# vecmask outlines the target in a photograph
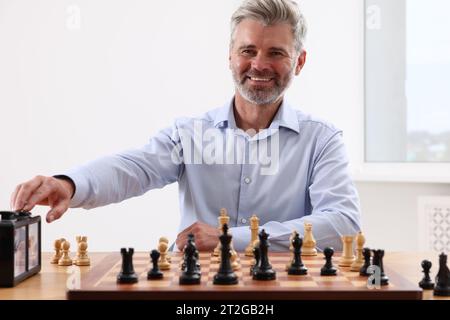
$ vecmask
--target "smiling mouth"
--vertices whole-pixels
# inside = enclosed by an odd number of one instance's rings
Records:
[[[253,77],[247,76],[246,79],[250,79],[252,82],[259,83],[267,83],[272,81],[274,79],[272,78],[255,77]]]

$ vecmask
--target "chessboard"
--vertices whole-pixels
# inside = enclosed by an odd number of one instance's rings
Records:
[[[171,253],[171,270],[164,271],[164,279],[154,280],[147,280],[147,273],[151,266],[149,253],[136,252],[133,257],[134,268],[139,277],[138,283],[132,284],[118,284],[116,280],[121,268],[121,253],[112,253],[107,256],[96,266],[82,275],[79,288],[67,290],[67,299],[132,299],[175,300],[180,299],[195,300],[297,300],[312,299],[316,300],[329,299],[348,300],[361,299],[422,299],[422,289],[407,280],[388,266],[384,266],[385,273],[389,276],[389,285],[378,288],[369,288],[367,284],[367,277],[360,276],[358,272],[351,272],[347,267],[338,267],[339,253],[333,257],[333,263],[338,269],[337,276],[320,276],[320,269],[324,264],[324,257],[320,253],[316,256],[302,257],[303,262],[308,269],[308,275],[288,275],[285,270],[287,263],[293,258],[291,253],[269,253],[269,259],[272,266],[276,271],[276,279],[267,281],[253,280],[250,274],[250,264],[254,259],[239,253],[240,269],[235,271],[239,278],[239,283],[235,285],[213,285],[213,278],[219,267],[218,259],[208,252],[200,252],[201,278],[201,284],[195,285],[179,285],[180,266],[183,260],[181,253]]]

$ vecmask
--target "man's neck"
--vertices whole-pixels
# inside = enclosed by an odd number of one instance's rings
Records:
[[[282,101],[282,96],[275,102],[271,104],[265,105],[259,105],[253,104],[249,102],[243,98],[237,93],[234,100],[234,114],[237,127],[245,131],[252,129],[258,132],[261,130],[269,127],[278,110],[280,106]]]

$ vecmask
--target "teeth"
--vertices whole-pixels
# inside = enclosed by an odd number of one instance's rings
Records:
[[[271,80],[269,77],[268,79],[260,78],[250,77],[251,80],[256,81],[262,81],[267,82]]]

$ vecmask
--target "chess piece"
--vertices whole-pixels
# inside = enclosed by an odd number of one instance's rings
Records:
[[[230,245],[232,237],[228,232],[228,225],[224,223],[222,231],[222,235],[218,238],[220,238],[221,250],[221,259],[219,268],[217,273],[214,275],[213,284],[226,285],[232,285],[238,283],[238,277],[234,272],[231,266],[231,250]]]
[[[53,256],[51,261],[49,262],[52,264],[58,264],[60,257],[61,259],[62,254],[61,247],[63,241],[64,243],[65,239],[63,238],[59,239],[56,239],[54,242],[54,247],[55,253]]]
[[[330,247],[326,247],[323,252],[325,257],[326,262],[324,266],[321,269],[321,276],[335,276],[337,273],[337,269],[333,266],[332,261],[332,257],[334,253],[334,249]]]
[[[298,233],[295,233],[294,237],[292,241],[293,251],[294,257],[290,267],[289,266],[288,273],[290,275],[306,275],[307,273],[307,269],[304,265],[301,259],[302,238],[300,238]]]
[[[421,264],[421,265],[423,269],[424,276],[422,280],[419,282],[419,286],[423,289],[427,290],[434,289],[434,284],[430,277],[430,270],[432,266],[432,265],[431,261],[427,260],[423,260]]]
[[[450,273],[449,269],[447,265],[447,255],[443,253],[441,253],[439,257],[439,269],[435,279],[436,284],[435,285],[434,291],[434,295],[439,296],[450,296]]]
[[[232,269],[235,271],[240,269],[239,258],[239,257],[237,253],[231,245],[230,253],[231,255],[230,257]]]
[[[360,270],[360,276],[369,276],[372,274],[368,273],[368,269],[371,265],[371,252],[370,248],[364,248],[362,254],[363,254],[364,262],[364,263]]]
[[[227,211],[225,208],[221,208],[223,209],[220,209],[220,214],[218,218],[219,225],[218,228],[221,233],[222,231],[224,223],[225,224],[229,224],[230,217],[228,216]],[[213,253],[214,256],[220,256],[221,249],[220,246],[221,245],[220,241],[219,241]]]
[[[362,253],[365,241],[365,238],[362,232],[358,232],[357,236],[355,238],[356,246],[356,250],[357,254],[356,258],[352,264],[350,268],[350,272],[351,271],[359,272],[364,263],[364,258]]]
[[[62,255],[58,262],[58,265],[61,266],[70,266],[73,264],[72,260],[69,255],[70,245],[71,244],[67,241],[63,241],[61,246],[62,250]]]
[[[294,248],[292,242],[294,238],[297,233],[297,231],[293,230],[289,238],[289,251],[293,253],[291,254],[294,254]],[[292,259],[291,261],[286,264],[285,270],[288,271],[293,261]]]
[[[199,252],[196,246],[195,242],[195,238],[194,234],[189,234],[188,236],[188,240],[194,248],[194,256],[196,260],[195,267],[196,272],[199,274],[201,274],[201,267],[200,263]]]
[[[250,221],[251,239],[249,245],[246,247],[245,252],[245,256],[253,257],[253,253],[254,245],[253,247],[254,241],[256,241],[258,238],[259,223],[259,219],[254,213],[250,219]]]
[[[133,261],[134,248],[129,248],[128,250],[125,248],[121,248],[122,261],[121,270],[117,277],[117,283],[124,284],[128,284],[137,283],[138,281],[138,277],[134,270]]]
[[[343,253],[340,260],[338,265],[344,267],[350,267],[354,261],[355,257],[353,253],[353,247],[354,237],[352,236],[343,236],[341,237],[343,244]]]
[[[310,223],[305,222],[304,227],[304,234],[302,251],[302,255],[305,256],[315,256],[317,255],[316,242],[313,236],[312,229],[312,224]]]
[[[250,275],[254,275],[253,274],[256,269],[256,267],[259,267],[260,259],[260,253],[259,244],[259,240],[255,240],[253,244],[253,254],[254,260],[251,262],[250,267]]]
[[[160,257],[160,252],[157,251],[159,250],[152,250],[150,254],[150,256],[152,263],[152,269],[148,271],[147,275],[147,279],[151,280],[156,279],[161,279],[163,278],[163,274],[160,270],[158,264],[158,260]]]
[[[162,242],[166,244],[168,249],[169,247],[169,241],[167,237],[160,237],[158,243],[158,244]],[[171,262],[171,257],[168,251],[166,253],[166,259],[170,264]],[[162,254],[161,251],[160,253]],[[160,258],[161,260],[161,257]]]
[[[185,267],[181,274],[179,278],[179,285],[187,285],[200,284],[201,279],[201,275],[197,267],[196,251],[197,250],[194,244],[193,237],[188,237],[187,243],[184,249],[184,263]]]
[[[169,270],[170,268],[170,264],[168,260],[167,261],[168,251],[168,244],[164,242],[160,242],[158,246],[159,255],[159,259],[158,266],[160,270]]]
[[[75,265],[80,266],[89,266],[90,264],[90,259],[87,253],[87,246],[88,248],[87,242],[87,238],[88,237],[85,236],[81,237],[77,237],[78,248],[76,257],[74,263]]]
[[[387,275],[385,274],[383,264],[384,250],[373,250],[373,259],[372,263],[374,266],[378,266],[380,269],[380,282],[381,286],[388,285],[389,281],[389,279]]]
[[[264,229],[259,233],[260,264],[256,266],[253,274],[253,280],[276,280],[276,271],[272,267],[269,261],[268,254],[268,248],[271,246],[268,240],[269,234],[266,233]]]

